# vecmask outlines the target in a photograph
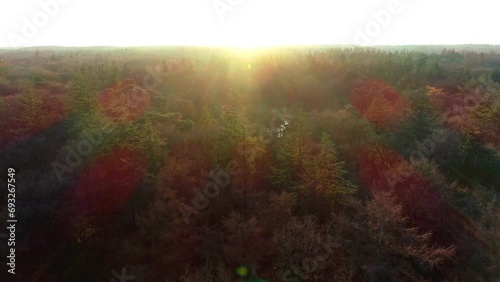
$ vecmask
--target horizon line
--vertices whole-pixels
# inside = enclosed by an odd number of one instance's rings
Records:
[[[322,47],[347,46],[364,48],[377,47],[400,47],[417,46],[422,47],[429,46],[427,47],[450,46],[489,46],[491,47],[500,46],[500,44],[478,43],[467,43],[445,44],[385,44],[363,45],[355,44],[339,43],[337,44],[288,44],[256,46],[250,46],[218,45],[197,45],[187,44],[183,45],[179,44],[167,45],[127,45],[129,46],[121,45],[69,45],[38,45],[17,47],[5,46],[0,46],[0,49],[7,49],[11,50],[22,49],[51,48],[142,48],[175,47],[191,47],[214,48],[244,49],[267,49],[272,48],[295,47]]]

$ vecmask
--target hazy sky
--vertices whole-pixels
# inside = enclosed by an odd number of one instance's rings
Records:
[[[152,0],[131,1],[121,0],[0,0],[0,45],[5,47],[50,45],[79,46],[112,45],[116,46],[171,45],[215,45],[252,46],[286,44],[330,44],[343,43],[367,45],[396,44],[500,44],[498,29],[500,25],[498,1],[477,0],[473,1],[429,0],[360,0],[356,1],[314,0]]]

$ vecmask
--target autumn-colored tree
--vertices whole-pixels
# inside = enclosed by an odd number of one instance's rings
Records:
[[[362,115],[374,125],[376,129],[394,129],[398,124],[403,116],[407,108],[406,102],[394,87],[388,85],[382,82],[370,80],[366,81],[362,80],[353,82],[352,90],[350,95],[351,103],[361,115]]]
[[[452,257],[454,253],[455,247],[451,246],[444,248],[432,246],[430,239],[431,233],[421,233],[417,227],[411,225],[409,219],[405,217],[401,206],[390,192],[377,192],[373,194],[373,199],[368,206],[370,233],[377,242],[376,249],[376,253],[371,264],[367,267],[367,271],[371,279],[378,281],[396,281],[400,279],[411,281],[424,281],[423,275],[430,271],[430,269],[444,262]],[[420,264],[416,269],[412,264],[412,260],[416,260]]]
[[[314,210],[320,215],[320,219],[324,219],[328,216],[332,208],[343,201],[342,197],[346,195],[352,194],[356,191],[356,187],[344,177],[346,172],[343,167],[343,163],[337,159],[336,151],[327,134],[323,133],[319,146],[315,151],[308,152],[304,162],[304,171],[301,175],[301,183],[300,187],[303,201],[302,205],[306,206],[306,208]]]

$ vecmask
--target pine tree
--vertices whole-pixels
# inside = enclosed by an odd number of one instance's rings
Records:
[[[275,146],[275,156],[276,160],[272,169],[271,180],[274,186],[280,189],[292,189],[298,182],[300,173],[303,171],[304,144],[304,142],[310,134],[307,117],[305,112],[299,111],[296,117],[291,120],[286,130]]]
[[[320,217],[320,219],[324,219],[329,216],[332,207],[337,203],[343,203],[345,195],[353,194],[357,188],[349,181],[345,177],[346,172],[343,167],[344,163],[338,161],[336,151],[327,134],[323,132],[319,146],[319,153],[307,152],[304,163],[304,171],[300,176],[301,179],[300,190],[304,197],[304,208],[308,210],[316,210]]]
[[[75,75],[68,95],[69,95],[71,103],[71,111],[78,114],[83,114],[88,113],[95,109],[97,104],[96,98],[97,92],[97,85],[95,77],[93,73],[93,69],[86,65],[83,65],[80,69]]]
[[[500,67],[498,67],[494,69],[491,75],[491,79],[496,83],[500,83]]]

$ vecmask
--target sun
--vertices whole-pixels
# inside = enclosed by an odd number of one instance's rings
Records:
[[[280,44],[278,41],[273,41],[260,38],[256,37],[248,37],[246,38],[236,39],[234,38],[226,40],[222,40],[215,42],[209,43],[210,45],[218,47],[224,47],[235,48],[243,50],[247,50],[250,51],[256,49],[261,49],[275,47],[285,44]]]

